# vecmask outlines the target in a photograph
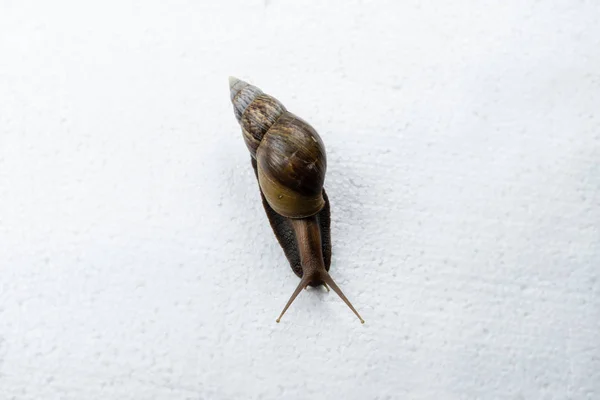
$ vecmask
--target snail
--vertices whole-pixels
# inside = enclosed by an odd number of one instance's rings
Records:
[[[229,82],[231,99],[235,116],[242,129],[243,138],[251,156],[251,163],[259,185],[262,203],[274,233],[284,251],[294,273],[301,279],[277,320],[278,323],[300,292],[308,286],[315,287],[323,286],[329,291],[328,284],[364,324],[362,318],[329,274],[331,259],[330,214],[330,202],[323,187],[326,169],[326,157],[324,144],[315,129],[306,122],[288,111],[281,102],[256,87],[231,76]]]

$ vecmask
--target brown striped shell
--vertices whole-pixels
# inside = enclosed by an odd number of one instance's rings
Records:
[[[240,125],[245,143],[252,156],[257,162],[259,185],[270,206],[280,215],[290,218],[303,218],[316,214],[324,207],[323,188],[326,166],[326,158],[324,145],[319,135],[308,123],[291,113],[275,98],[262,92],[259,88],[235,78],[230,78],[230,93],[236,118]]]

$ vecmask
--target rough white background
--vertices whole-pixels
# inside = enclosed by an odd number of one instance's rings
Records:
[[[0,0],[0,399],[135,399],[600,399],[600,4],[596,1],[388,1],[290,2],[276,1],[110,1],[88,2]],[[311,122],[327,144],[329,168],[326,183],[332,202],[333,275],[367,321],[363,327],[335,295],[313,290],[302,294],[279,325],[274,321],[297,282],[267,224],[246,150],[229,101],[227,76],[233,73],[279,98],[289,109]]]

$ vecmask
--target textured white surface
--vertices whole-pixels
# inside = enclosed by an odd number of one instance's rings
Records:
[[[190,2],[107,1],[85,2],[1,0],[0,19],[0,399],[253,399],[599,399],[600,393],[600,7],[598,1],[326,2],[236,1]],[[266,222],[247,154],[228,97],[228,74],[248,80],[279,99],[318,130],[328,146],[327,187],[332,201],[333,275],[368,322],[363,327],[336,296],[318,291],[303,292],[279,325],[274,320],[297,283]]]

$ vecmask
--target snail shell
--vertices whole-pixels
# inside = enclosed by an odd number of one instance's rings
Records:
[[[245,143],[252,156],[257,160],[259,185],[269,204],[278,214],[291,218],[302,218],[317,214],[326,204],[322,193],[326,169],[325,147],[318,133],[306,122],[288,111],[277,99],[264,93],[256,87],[240,80],[234,80],[231,86],[231,97],[235,115],[241,127]]]

